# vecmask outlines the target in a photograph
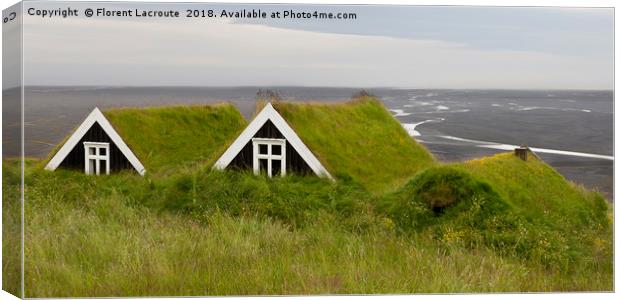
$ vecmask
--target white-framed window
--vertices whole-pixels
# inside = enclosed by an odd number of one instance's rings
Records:
[[[252,140],[253,146],[253,170],[255,174],[259,174],[264,171],[269,177],[276,176],[282,176],[286,175],[286,139],[254,138],[253,138]]]
[[[110,148],[109,143],[91,142],[84,142],[85,158],[85,173],[89,175],[94,174],[98,175],[103,174],[110,174]]]

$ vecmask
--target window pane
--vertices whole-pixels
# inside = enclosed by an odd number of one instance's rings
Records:
[[[266,154],[264,155],[268,154],[268,145],[266,144],[259,144],[259,154]]]
[[[96,160],[94,159],[89,159],[88,162],[89,166],[89,170],[88,174],[95,174],[96,170],[96,164],[95,166]]]
[[[268,160],[266,159],[259,159],[259,171],[262,173],[266,173],[268,169]]]
[[[99,155],[105,156],[106,154],[106,148],[99,148]]]
[[[107,174],[106,161],[107,160],[99,160],[99,171],[100,173],[98,174]]]
[[[281,155],[281,146],[279,145],[272,145],[272,155]]]
[[[96,148],[94,147],[89,147],[88,150],[89,150],[89,154],[92,155],[96,155]]]
[[[281,169],[282,163],[281,165],[281,160],[279,160],[275,159],[271,161],[272,165],[272,176],[280,176],[281,174]]]

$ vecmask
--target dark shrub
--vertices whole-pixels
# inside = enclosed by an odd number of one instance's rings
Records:
[[[364,89],[361,90],[357,92],[353,93],[352,98],[353,99],[361,98],[372,97],[376,97],[376,96]]]
[[[525,236],[527,223],[512,210],[510,205],[487,183],[462,170],[449,166],[441,166],[428,169],[414,177],[395,197],[389,213],[401,230],[407,232],[418,232],[430,230],[437,240],[448,244],[457,243],[471,247],[478,245],[486,245],[496,249],[500,253],[528,256],[532,249],[530,242],[534,241]]]
[[[463,171],[448,167],[435,167],[421,173],[412,180],[412,190],[414,198],[427,204],[431,210],[445,212],[446,209],[453,206],[457,207],[461,210],[465,210],[471,205],[472,200],[477,196],[485,199],[485,210],[493,211],[507,208],[506,202],[493,190],[489,184],[475,178],[471,175]]]

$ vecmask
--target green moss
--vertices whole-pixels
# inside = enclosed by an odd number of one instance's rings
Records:
[[[371,97],[364,97],[344,104],[300,103],[289,103],[277,102],[272,104],[298,134],[303,141],[332,174],[341,179],[351,179],[360,183],[373,193],[379,193],[395,189],[419,171],[433,164],[433,159],[429,152],[408,135],[401,125],[385,108],[379,101]]]
[[[247,122],[235,107],[229,104],[221,104],[209,106],[179,106],[144,108],[132,108],[114,109],[103,112],[125,141],[143,163],[148,173],[168,173],[182,167],[189,167],[197,165],[211,165],[225,149],[225,145],[230,144],[245,127]]]

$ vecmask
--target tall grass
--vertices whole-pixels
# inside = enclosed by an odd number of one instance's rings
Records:
[[[20,160],[4,160],[2,167],[3,176],[2,179],[2,218],[3,222],[2,231],[2,274],[2,289],[18,297],[22,296],[21,293],[21,276],[22,272],[21,263],[21,235],[22,237],[21,222],[22,209],[21,204],[21,187]]]
[[[29,297],[181,295],[329,294],[334,293],[358,294],[377,293],[429,293],[443,292],[597,290],[611,289],[611,277],[595,272],[568,274],[524,261],[500,256],[485,248],[468,249],[444,245],[426,236],[411,238],[397,234],[387,226],[375,225],[363,233],[354,234],[333,222],[329,215],[310,226],[296,230],[278,221],[248,216],[233,217],[219,213],[210,214],[202,224],[187,216],[162,212],[157,213],[141,207],[126,206],[121,197],[108,197],[90,200],[86,205],[46,202],[40,203],[47,213],[29,212],[27,235],[26,293]]]
[[[577,250],[585,255],[576,257],[568,267],[544,263],[539,257],[503,252],[489,243],[464,243],[443,238],[436,229],[452,228],[454,232],[462,231],[468,219],[455,211],[453,217],[406,230],[381,202],[385,198],[368,193],[363,186],[349,181],[332,182],[314,177],[286,177],[273,180],[248,173],[212,171],[208,169],[181,170],[178,174],[166,177],[154,176],[141,177],[130,172],[109,176],[89,176],[70,171],[47,172],[36,168],[28,168],[26,176],[26,297],[144,296],[189,295],[327,294],[486,292],[612,290],[611,235],[608,229],[589,229],[589,223],[573,223],[572,230],[588,238]],[[406,186],[395,194],[404,197],[410,190]],[[551,253],[561,253],[564,248],[550,248]],[[17,176],[18,172],[4,172],[5,176]],[[492,228],[499,237],[503,228]],[[467,214],[469,205],[461,210]],[[446,210],[440,218],[450,215]],[[533,225],[527,230],[538,230]]]

